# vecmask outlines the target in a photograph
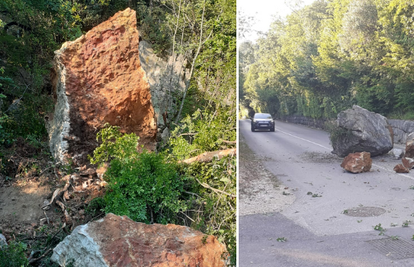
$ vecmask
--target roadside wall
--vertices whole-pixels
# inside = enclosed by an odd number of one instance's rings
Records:
[[[308,117],[297,115],[287,115],[289,116],[284,116],[280,118],[280,120],[291,123],[306,125],[313,128],[317,128],[326,130],[326,126],[325,125],[328,120],[326,119],[315,119]]]
[[[392,119],[388,119],[388,121],[391,126],[393,130],[394,136],[394,143],[401,144],[405,144],[407,136],[414,131],[414,121]],[[280,117],[280,120],[287,122],[298,124],[306,125],[313,128],[317,128],[327,130],[325,125],[328,120],[326,119],[315,119],[303,116],[295,115],[291,115],[287,116]]]
[[[414,132],[414,121],[403,120],[389,119],[388,120],[389,124],[391,125],[394,133],[394,143],[405,144],[407,136],[411,133]]]

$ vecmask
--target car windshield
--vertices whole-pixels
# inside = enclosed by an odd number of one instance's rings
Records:
[[[272,116],[270,114],[262,113],[258,113],[254,115],[254,118],[257,119],[272,119]]]

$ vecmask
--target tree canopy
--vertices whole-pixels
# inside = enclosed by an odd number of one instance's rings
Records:
[[[274,21],[271,28],[264,38],[260,39],[249,54],[254,54],[254,61],[243,67],[242,81],[240,81],[242,104],[256,111],[265,111],[280,116],[297,114],[317,118],[333,118],[340,111],[351,107],[352,104],[357,104],[372,111],[396,118],[414,119],[413,62],[413,20],[414,2],[409,0],[317,0],[310,5],[297,10],[284,19]],[[246,45],[242,45],[239,51],[242,55],[248,51]]]

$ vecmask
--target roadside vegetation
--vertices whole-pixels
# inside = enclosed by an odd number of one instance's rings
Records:
[[[231,256],[231,265],[236,263],[236,158],[229,157],[204,163],[183,164],[179,161],[206,152],[236,147],[236,0],[211,0],[158,0],[146,1],[98,0],[94,1],[74,0],[5,0],[0,2],[0,187],[4,184],[12,185],[17,182],[16,174],[23,173],[29,178],[38,177],[53,185],[63,184],[58,178],[78,171],[75,166],[54,164],[49,152],[45,116],[53,111],[53,92],[50,75],[54,53],[66,41],[73,40],[119,11],[129,7],[137,11],[138,26],[143,40],[150,42],[156,53],[162,57],[181,54],[187,58],[190,77],[184,94],[170,96],[179,106],[171,121],[171,139],[156,153],[137,153],[134,147],[140,144],[136,135],[121,135],[116,127],[108,126],[100,132],[101,145],[91,157],[94,164],[111,162],[106,178],[111,189],[109,193],[92,201],[88,207],[85,222],[99,217],[108,212],[129,216],[134,220],[146,222],[173,223],[190,226],[207,234],[213,234],[226,244]],[[50,250],[66,235],[70,233],[69,229],[45,226],[34,230],[38,237],[29,236],[23,231],[6,234],[11,243],[7,248],[0,250],[0,257],[10,258],[6,266],[25,266],[29,263],[34,266],[52,266],[49,260]],[[115,201],[122,196],[126,203]],[[143,177],[138,181],[131,177]]]
[[[241,115],[247,116],[249,112],[268,112],[279,117],[287,115],[301,115],[313,118],[335,118],[338,113],[356,104],[369,110],[392,118],[407,119],[414,119],[414,95],[412,94],[414,69],[412,36],[414,28],[412,21],[414,5],[412,1],[404,0],[317,0],[311,5],[295,9],[287,18],[277,19],[273,22],[269,31],[255,43],[245,42],[240,45],[240,104]],[[249,29],[244,25],[245,30]]]

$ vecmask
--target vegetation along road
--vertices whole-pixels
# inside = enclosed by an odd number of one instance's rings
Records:
[[[414,255],[413,226],[410,220],[414,220],[414,174],[397,174],[392,170],[397,161],[388,155],[373,158],[373,164],[370,173],[352,174],[345,171],[340,167],[342,159],[331,153],[332,148],[329,141],[329,134],[323,131],[277,121],[275,132],[264,131],[250,132],[250,120],[240,120],[240,127],[240,230],[240,266],[277,266],[332,266],[414,266]]]

